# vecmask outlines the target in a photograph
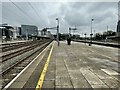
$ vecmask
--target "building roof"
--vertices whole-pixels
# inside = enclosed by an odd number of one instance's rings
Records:
[[[6,28],[9,29],[15,29],[11,26],[1,26]]]

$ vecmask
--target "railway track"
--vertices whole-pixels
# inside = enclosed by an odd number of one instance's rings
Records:
[[[29,64],[43,49],[47,46],[48,46],[51,41],[46,41],[38,44],[34,44],[34,47],[32,44],[30,49],[33,50],[34,48],[34,51],[28,56],[24,58],[23,58],[12,65],[10,66],[6,69],[1,72],[3,73],[0,73],[2,76],[2,89],[14,78]],[[26,48],[25,50],[27,51]],[[19,52],[18,54],[20,54]]]
[[[15,43],[3,44],[1,45],[2,47],[1,46],[2,52],[5,52],[16,49],[23,47],[28,46],[31,44],[38,42],[36,41],[29,41],[25,42],[19,42]]]
[[[23,49],[19,48],[5,52],[2,52],[2,56],[0,56],[1,59],[2,57],[2,69],[5,70],[13,64],[19,61],[19,58],[21,58],[20,54],[21,55],[23,56],[21,57],[25,57],[29,54],[27,54],[26,53],[30,51],[31,53],[32,51],[30,50],[34,50],[37,46],[38,47],[44,43],[48,41],[46,40],[42,40],[44,41],[33,41],[32,44],[28,43],[29,45],[23,47],[21,48]],[[25,53],[26,55],[24,55]],[[11,53],[11,51],[12,51],[12,52]]]
[[[20,50],[10,53],[7,54],[2,56],[2,63],[16,56],[31,50],[40,45],[45,42],[40,42],[42,43],[37,44],[39,43],[35,43]]]

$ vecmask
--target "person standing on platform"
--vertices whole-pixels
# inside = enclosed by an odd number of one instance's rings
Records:
[[[71,38],[69,36],[67,39],[67,44],[70,45],[71,45]]]

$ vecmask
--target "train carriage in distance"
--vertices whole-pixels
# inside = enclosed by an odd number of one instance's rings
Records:
[[[13,36],[13,30],[12,32],[13,27],[9,26],[1,26],[0,29],[0,38],[3,40],[11,40]]]

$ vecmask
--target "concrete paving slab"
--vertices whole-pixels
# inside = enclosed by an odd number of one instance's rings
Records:
[[[79,70],[80,68],[81,67],[77,67],[76,64],[70,64],[72,65],[68,64],[70,65],[67,64],[66,65],[69,71],[70,70]]]
[[[44,88],[49,89],[54,89],[55,87],[55,81],[53,80],[44,80],[43,84],[42,89],[46,89]]]
[[[18,88],[23,88],[23,86],[24,86],[26,82],[13,82],[16,84],[14,84],[9,88],[18,89],[16,88],[20,89]]]
[[[85,79],[85,78],[79,70],[69,70],[69,74],[72,80],[73,79]]]
[[[31,74],[27,73],[23,74],[15,81],[18,82],[25,82],[29,79]],[[21,78],[22,78],[22,79],[21,80]]]
[[[72,79],[73,87],[76,88],[91,88],[91,86],[87,81],[86,79]]]
[[[74,90],[73,86],[66,86],[68,85],[65,86],[61,85],[63,86],[58,86],[58,84],[55,88],[55,90],[62,90],[69,89],[67,90],[71,89],[69,90]]]
[[[113,78],[118,81],[120,82],[120,75],[114,75]]]
[[[118,80],[112,79],[106,79],[102,81],[105,82],[108,87],[113,88],[119,88],[120,84],[120,82],[116,81]]]
[[[56,70],[59,71],[66,70],[68,69],[64,66],[66,65],[56,65]]]
[[[114,78],[112,77],[101,70],[92,70],[92,72],[96,74],[100,79],[107,79]]]
[[[46,71],[46,75],[44,80],[55,80],[55,72],[53,71],[48,71],[47,73]]]
[[[56,81],[55,82],[56,86],[72,86],[71,80],[70,77],[60,76],[56,76]]]
[[[68,72],[65,72],[68,70],[66,69],[67,70],[63,70],[59,71],[61,70],[57,71],[56,72],[56,76],[69,76]]]
[[[100,69],[109,75],[120,75],[119,73],[111,69]]]
[[[81,72],[87,80],[91,85],[98,84],[99,85],[100,84],[104,85],[104,83],[92,72],[88,69],[80,69]]]
[[[94,90],[101,89],[101,90],[106,88],[106,89],[110,88],[106,85],[91,85],[91,86]]]

